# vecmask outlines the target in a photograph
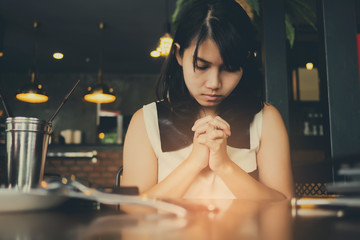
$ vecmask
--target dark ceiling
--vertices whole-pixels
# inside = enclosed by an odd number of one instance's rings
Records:
[[[166,14],[166,3],[168,3],[167,12],[170,18],[175,7],[176,0],[63,0],[59,1],[39,0],[0,0],[0,47],[4,54],[0,61],[2,72],[28,72],[34,58],[34,41],[38,42],[37,67],[39,72],[85,72],[93,73],[97,71],[99,64],[99,53],[103,47],[103,73],[155,74],[159,73],[163,59],[150,57],[149,53],[157,46],[159,38],[165,32]],[[54,60],[51,54],[57,51],[64,52],[64,60]],[[33,25],[34,20],[40,22],[35,36]],[[101,21],[105,24],[102,37],[98,26]],[[316,0],[304,0],[314,9]],[[303,24],[304,20],[298,19],[298,24]],[[359,3],[356,12],[360,12]],[[300,55],[305,51],[299,50]],[[306,37],[306,33],[301,33]]]
[[[37,59],[37,70],[43,72],[96,72],[99,65],[99,53],[103,47],[103,71],[111,73],[158,73],[163,59],[155,59],[149,56],[150,51],[155,49],[160,36],[164,33],[166,20],[166,0],[86,0],[63,0],[59,1],[39,0],[0,0],[0,41],[0,46],[5,54],[1,60],[2,72],[27,72],[32,65],[34,57],[34,42],[38,42]],[[54,60],[51,55],[56,51],[60,51],[65,54],[63,60]],[[175,7],[175,0],[168,0],[168,15],[171,15]],[[102,37],[98,26],[101,21],[105,23]],[[39,23],[36,35],[32,24],[36,19]]]

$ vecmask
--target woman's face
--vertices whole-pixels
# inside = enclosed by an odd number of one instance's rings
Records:
[[[238,84],[243,74],[243,70],[232,71],[225,68],[218,48],[215,42],[211,39],[207,39],[198,47],[198,56],[194,72],[193,57],[196,46],[195,42],[184,51],[183,56],[179,54],[180,45],[176,44],[177,48],[177,53],[176,55],[178,63],[182,66],[185,83],[190,93],[200,105],[208,109],[215,109],[217,105],[229,95]]]

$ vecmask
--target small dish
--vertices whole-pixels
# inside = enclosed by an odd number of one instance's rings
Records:
[[[64,195],[50,193],[43,189],[33,189],[29,191],[22,191],[11,189],[0,189],[0,212],[11,212],[28,211],[43,210],[47,209],[52,208],[59,205],[69,198]]]

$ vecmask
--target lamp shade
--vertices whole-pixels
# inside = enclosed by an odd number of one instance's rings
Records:
[[[36,84],[35,81],[35,73],[32,73],[31,76],[31,80],[30,84],[25,86],[21,89],[18,92],[16,96],[17,99],[24,102],[35,103],[41,103],[46,102],[48,101],[48,97],[45,93],[43,89],[41,84]]]
[[[87,92],[84,97],[85,100],[89,102],[98,103],[110,103],[115,101],[116,99],[115,95],[113,93],[113,89],[108,87],[108,86],[100,82],[101,83],[97,82],[93,87],[89,87]]]

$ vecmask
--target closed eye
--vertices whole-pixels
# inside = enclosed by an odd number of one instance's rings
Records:
[[[195,66],[195,68],[199,70],[205,70],[212,64],[208,61],[206,61],[206,60],[199,57],[198,56]]]
[[[202,66],[196,65],[196,67],[195,65],[196,69],[201,70],[206,70],[209,66],[208,65],[204,65]]]

